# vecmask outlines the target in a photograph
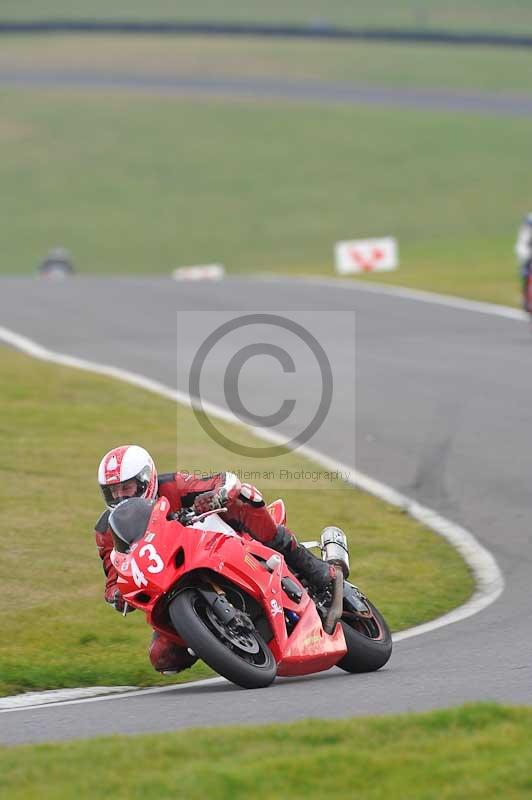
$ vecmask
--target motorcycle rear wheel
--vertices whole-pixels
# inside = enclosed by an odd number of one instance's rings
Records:
[[[267,644],[256,629],[239,636],[237,632],[233,635],[228,627],[227,636],[223,634],[223,625],[214,621],[207,602],[198,590],[189,588],[178,594],[172,601],[169,607],[169,615],[176,630],[195,654],[219,674],[234,683],[244,688],[262,688],[271,684],[276,677],[277,667],[275,660]]]
[[[349,673],[364,673],[378,670],[388,662],[392,651],[392,638],[387,624],[384,618],[375,606],[366,599],[366,602],[372,613],[368,619],[345,613],[341,620],[341,623],[347,646],[347,653],[336,665]]]

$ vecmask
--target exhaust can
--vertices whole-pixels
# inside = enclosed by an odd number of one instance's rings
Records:
[[[333,526],[328,526],[323,531],[321,535],[321,546],[322,558],[329,563],[341,567],[345,579],[349,574],[349,556],[347,538],[340,528]]]

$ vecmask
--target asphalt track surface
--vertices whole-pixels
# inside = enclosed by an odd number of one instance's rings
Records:
[[[434,110],[520,117],[532,115],[532,95],[523,93],[508,93],[461,91],[456,90],[366,86],[346,83],[263,78],[213,78],[194,76],[128,74],[120,71],[115,74],[84,70],[16,69],[2,68],[0,72],[0,86],[22,88],[44,89],[48,88],[144,92],[151,95],[234,98],[239,100],[296,102],[392,107],[401,107],[430,111]]]
[[[77,278],[63,282],[3,278],[0,284],[0,323],[56,351],[125,368],[186,391],[187,385],[175,361],[187,361],[198,342],[179,333],[184,312],[208,330],[208,318],[228,309],[238,313],[254,311],[292,315],[299,310],[312,311],[314,330],[332,358],[336,384],[334,414],[312,442],[313,447],[382,481],[471,530],[495,556],[507,581],[502,597],[478,615],[423,635],[396,643],[390,665],[375,674],[350,676],[338,670],[299,679],[278,679],[268,690],[242,691],[221,680],[105,700],[79,702],[0,714],[0,742],[13,743],[66,739],[118,732],[130,733],[169,730],[193,726],[282,721],[313,717],[339,717],[425,710],[479,700],[532,704],[532,656],[530,575],[532,568],[531,499],[532,449],[528,443],[532,420],[532,336],[526,322],[366,291],[363,287],[305,283],[297,280],[258,280],[230,279],[218,284],[177,284],[168,279],[117,279]],[[248,408],[264,409],[266,391],[280,381],[281,370],[274,358],[254,357],[241,372],[240,380]],[[203,397],[224,407],[223,374],[232,351],[223,344],[202,389]],[[352,416],[352,393],[341,385],[341,364],[348,370],[356,359],[356,448],[343,423]],[[309,395],[316,394],[316,376],[304,365],[297,373],[297,381]],[[363,576],[356,576],[356,552],[352,553],[354,576],[363,588]],[[356,339],[350,335],[354,316]]]

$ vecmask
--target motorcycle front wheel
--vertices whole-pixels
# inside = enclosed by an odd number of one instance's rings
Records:
[[[172,601],[169,607],[169,614],[174,628],[196,655],[223,677],[244,688],[262,688],[271,684],[276,676],[277,666],[274,658],[268,646],[256,629],[247,630],[239,629],[218,620],[201,592],[189,587],[177,595]]]
[[[392,649],[392,638],[387,624],[384,618],[375,606],[366,600],[367,605],[371,613],[366,617],[344,612],[341,623],[347,646],[347,653],[336,665],[349,673],[359,673],[375,671],[379,669],[387,663],[391,655]]]

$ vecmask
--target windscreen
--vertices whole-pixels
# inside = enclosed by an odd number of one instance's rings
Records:
[[[119,504],[111,513],[109,518],[109,522],[113,535],[115,550],[122,553],[127,553],[133,543],[139,540],[145,535],[153,508],[153,503],[141,498],[130,498]]]

